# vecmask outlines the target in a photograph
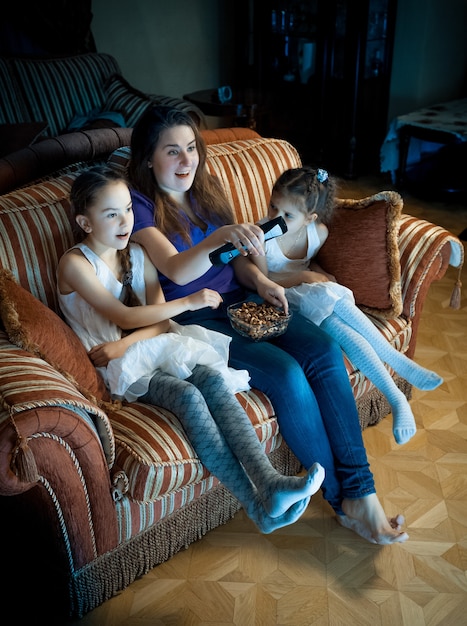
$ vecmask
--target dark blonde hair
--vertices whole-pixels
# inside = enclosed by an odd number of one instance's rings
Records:
[[[126,179],[120,174],[108,166],[95,166],[82,172],[75,180],[72,185],[70,193],[70,199],[72,211],[74,233],[76,242],[80,242],[85,238],[86,234],[76,222],[76,216],[81,215],[87,216],[89,211],[98,199],[98,194],[108,185],[112,183],[119,182],[127,183]],[[119,258],[121,270],[121,275],[120,279],[123,284],[124,292],[122,300],[125,305],[130,306],[140,306],[141,302],[132,289],[132,266],[129,248],[128,245],[122,250],[118,250],[117,254]]]
[[[306,214],[316,213],[320,221],[328,226],[335,207],[335,202],[337,186],[335,180],[329,176],[325,170],[306,166],[298,168],[292,168],[283,172],[276,181],[271,192],[276,193],[288,198],[301,210]]]
[[[154,202],[154,224],[172,241],[177,234],[186,242],[191,243],[190,226],[181,207],[159,186],[152,169],[148,167],[163,131],[178,126],[187,126],[193,130],[199,158],[199,163],[190,192],[197,205],[197,213],[200,218],[217,226],[234,223],[233,211],[218,179],[209,173],[206,166],[207,148],[196,123],[187,113],[171,107],[163,106],[155,106],[146,110],[136,123],[133,130],[131,140],[131,156],[128,168],[129,182],[132,188],[143,194]]]

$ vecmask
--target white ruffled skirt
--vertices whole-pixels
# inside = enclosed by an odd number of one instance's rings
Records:
[[[99,368],[114,399],[125,399],[131,402],[146,393],[151,379],[158,369],[181,379],[189,378],[196,364],[210,366],[222,374],[225,381],[233,393],[248,390],[250,377],[247,370],[237,370],[228,366],[229,348],[231,337],[198,325],[180,325],[171,320],[171,331],[152,338],[139,341],[130,346],[121,358],[111,360],[106,368]]]
[[[346,287],[337,283],[330,281],[324,282],[306,283],[286,289],[286,296],[289,302],[289,306],[319,326],[334,310],[335,305],[337,301],[344,298],[355,304],[353,292]]]

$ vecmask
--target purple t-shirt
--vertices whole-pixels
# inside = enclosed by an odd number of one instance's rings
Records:
[[[185,296],[205,288],[209,288],[222,294],[230,292],[239,288],[232,266],[228,264],[221,266],[213,266],[204,274],[197,279],[183,285],[179,285],[172,281],[159,271],[159,279],[167,301]],[[144,195],[131,189],[132,202],[135,221],[133,232],[149,227],[154,226],[154,203]],[[196,245],[218,228],[208,223],[206,231],[189,222],[192,245]],[[178,251],[181,252],[191,247],[188,243],[182,240],[180,236],[168,237]]]

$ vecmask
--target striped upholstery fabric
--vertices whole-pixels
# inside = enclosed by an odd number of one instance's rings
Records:
[[[155,500],[140,502],[127,495],[117,499],[116,504],[116,509],[119,537],[119,541],[123,542],[128,540],[154,525],[159,519],[165,519],[177,510],[193,502],[202,495],[207,493],[220,482],[212,475],[207,475],[197,482],[192,481],[182,487],[169,490],[165,495]],[[165,544],[169,546],[172,538]]]
[[[172,413],[163,409],[137,403],[133,403],[109,414],[116,443],[116,459],[113,469],[114,476],[123,471],[128,480],[128,494],[133,499],[140,502],[153,501],[173,491],[199,482],[207,477],[208,473],[199,461],[178,420]],[[250,392],[238,394],[239,401],[248,413],[259,439],[268,453],[278,448],[282,440],[270,402],[260,391],[250,390]]]
[[[113,465],[115,454],[114,438],[109,419],[106,413],[90,402],[78,392],[76,388],[47,363],[25,351],[13,347],[4,332],[0,330],[0,378],[2,382],[2,394],[0,408],[0,426],[7,422],[11,413],[13,417],[18,416],[21,412],[40,407],[73,406],[79,409],[83,409],[87,412],[94,427],[100,438],[109,466]]]
[[[29,118],[21,100],[17,96],[15,83],[10,71],[7,59],[0,58],[0,124],[14,124],[32,121]]]
[[[136,403],[98,408],[46,362],[12,345],[0,328],[0,495],[22,494],[22,503],[34,521],[36,513],[53,529],[55,544],[50,551],[52,563],[68,588],[71,614],[81,617],[155,566],[232,517],[241,505],[201,464],[175,416],[165,410]],[[0,265],[11,270],[21,285],[56,311],[55,272],[59,257],[72,243],[68,195],[77,171],[71,171],[0,197]],[[208,146],[208,169],[222,181],[240,220],[254,221],[264,213],[273,182],[284,169],[300,165],[299,153],[284,140],[245,137]],[[450,256],[449,242],[460,242],[442,229],[408,216],[402,216],[399,238],[401,253],[403,299],[410,301],[402,315],[393,319],[371,316],[376,326],[396,348],[408,354],[414,347],[415,326],[423,295],[433,278],[442,275]],[[248,413],[258,437],[272,461],[285,474],[295,474],[300,464],[282,442],[273,408],[266,397],[254,389],[236,396]],[[346,360],[352,386],[357,402],[362,429],[381,420],[390,410],[384,397]],[[12,452],[18,441],[11,415],[21,435],[26,437],[42,473],[36,487],[21,482],[10,466]],[[109,161],[124,172],[129,156],[128,146],[113,153]],[[405,394],[410,396],[410,385],[395,381]],[[54,552],[65,558],[65,568]]]
[[[299,154],[293,146],[285,140],[261,138],[238,140],[207,146],[207,166],[210,172],[219,178],[235,211],[238,221],[254,222],[263,217],[268,204],[273,184],[280,174],[286,169],[301,166]],[[124,173],[131,154],[130,147],[123,147],[114,151],[108,160],[109,164]]]
[[[194,119],[200,124],[204,123],[204,116],[200,110],[195,106],[187,101],[177,98],[166,96],[148,95],[134,88],[119,74],[113,74],[106,82],[104,86],[106,100],[103,106],[105,111],[118,111],[122,113],[127,127],[132,128],[136,122],[146,109],[153,105],[159,105],[172,106],[184,111],[189,114],[194,116]]]
[[[402,215],[399,237],[399,244],[401,263],[403,269],[401,278],[402,284],[402,294],[404,305],[403,313],[410,318],[416,317],[417,297],[421,295],[419,291],[424,283],[425,273],[434,272],[435,277],[442,276],[450,262],[450,258],[453,251],[457,258],[452,264],[456,267],[461,267],[464,259],[464,249],[458,238],[446,232],[446,230],[427,221],[418,219],[407,215]],[[429,267],[419,263],[423,257],[431,258]],[[451,246],[445,244],[450,242]]]
[[[180,98],[162,95],[146,94],[134,88],[123,78],[117,60],[109,54],[92,52],[68,57],[48,58],[26,57],[0,58],[0,124],[12,124],[40,122],[47,126],[43,133],[50,138],[67,133],[73,120],[76,127],[90,124],[99,125],[95,118],[116,120],[116,114],[123,115],[113,125],[125,125],[131,129],[139,117],[151,104],[161,104],[175,107],[190,114],[201,128],[206,128],[205,116],[197,106]]]
[[[126,176],[128,163],[131,156],[131,151],[130,146],[124,146],[114,150],[108,159],[107,163],[113,168],[119,172],[122,176]]]
[[[115,462],[111,472],[116,481],[123,471],[127,484],[122,496],[139,503],[157,502],[171,493],[182,493],[191,486],[203,484],[208,476],[185,437],[176,417],[161,409],[131,403],[109,413],[112,435],[115,441]],[[55,271],[59,257],[72,243],[68,196],[75,174],[70,173],[3,196],[0,211],[0,263],[14,273],[20,283],[51,308],[57,310],[55,291]],[[277,139],[255,138],[208,145],[207,166],[222,182],[240,220],[255,221],[264,213],[273,183],[283,170],[300,165],[300,158],[295,148],[285,141]],[[265,396],[254,390],[237,396],[248,413],[260,440],[268,452],[277,449],[281,440],[272,406]],[[374,315],[372,320],[390,342],[401,351],[407,351],[412,335],[411,321],[402,316],[388,320]],[[417,219],[412,221],[406,216],[402,221],[408,227],[401,229],[401,252],[403,256],[411,238],[421,237],[420,254],[446,240],[445,230],[439,240],[435,226],[425,232]],[[362,399],[372,386],[347,359],[346,364],[356,399]],[[129,147],[123,147],[115,151],[108,161],[124,172],[129,156]],[[70,386],[57,375],[58,394]],[[67,392],[63,391],[63,400],[69,400]],[[46,367],[41,376],[51,374]],[[414,276],[409,276],[404,284],[407,290],[407,280],[413,280]],[[423,232],[411,232],[421,227]],[[411,265],[417,265],[419,255]]]
[[[27,110],[28,121],[48,121],[48,134],[53,137],[65,131],[75,115],[84,115],[96,109],[101,109],[105,101],[104,84],[108,77],[120,71],[116,60],[108,54],[89,53],[61,59],[25,59],[17,58],[9,60],[17,84],[17,88]]]
[[[206,129],[201,132],[206,145],[230,142],[241,140],[258,138],[262,137],[254,130],[249,128],[237,127],[232,127],[228,128],[222,128]]]
[[[61,255],[72,243],[68,196],[70,188],[76,174],[69,174],[45,181],[37,185],[15,191],[2,197],[0,218],[4,226],[0,233],[0,264],[12,271],[22,285],[53,310],[57,310],[55,279],[56,266]],[[110,414],[113,434],[115,438],[116,458],[114,473],[124,469],[129,481],[128,496],[137,501],[156,500],[175,488],[179,489],[206,479],[207,475],[181,430],[175,417],[162,410],[138,405],[130,405]],[[271,404],[262,394],[253,391],[238,398],[250,416],[258,435],[268,452],[278,447],[281,440]]]
[[[222,183],[229,199],[236,212],[237,221],[255,222],[263,216],[269,203],[270,195],[274,182],[285,169],[301,166],[299,154],[291,144],[283,140],[264,138],[260,138],[212,145],[208,145],[208,157],[207,164],[210,172],[218,177]]]
[[[0,230],[0,263],[2,267],[10,269],[20,284],[27,289],[37,298],[57,313],[58,309],[55,274],[59,258],[72,244],[73,240],[69,210],[69,193],[72,182],[76,175],[71,174],[45,181],[40,184],[15,191],[3,196],[0,206],[0,218],[2,226]]]

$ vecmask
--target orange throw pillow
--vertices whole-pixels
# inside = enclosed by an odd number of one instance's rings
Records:
[[[401,275],[398,241],[399,226],[403,203],[401,196],[395,191],[383,191],[366,198],[357,200],[347,199],[339,199],[329,227],[329,236],[317,256],[318,263],[328,272],[334,275],[337,281],[352,290],[357,304],[368,313],[375,313],[388,319],[399,316],[402,312]]]
[[[17,283],[11,271],[0,268],[0,314],[4,328],[11,342],[22,349],[44,360],[77,386],[80,392],[91,401],[112,402],[102,378],[87,355],[85,348],[73,330],[55,313]]]

